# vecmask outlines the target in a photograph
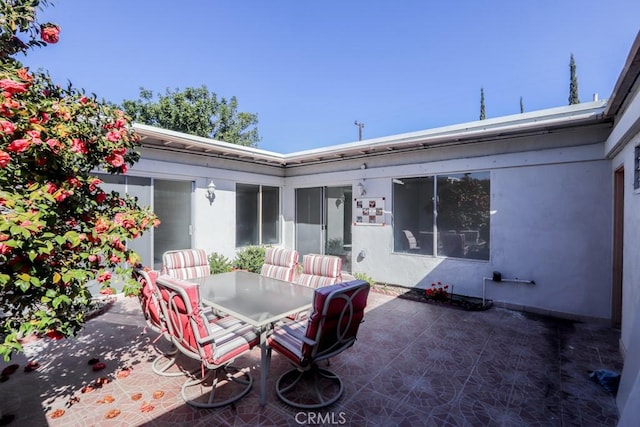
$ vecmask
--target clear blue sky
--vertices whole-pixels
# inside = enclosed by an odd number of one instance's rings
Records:
[[[223,97],[237,96],[240,111],[258,113],[262,149],[285,153],[356,141],[359,133],[355,121],[363,122],[365,139],[478,120],[481,86],[485,91],[486,118],[520,113],[519,98],[523,98],[525,112],[567,105],[569,90],[569,57],[575,55],[581,101],[590,101],[596,91],[601,98],[609,98],[639,28],[640,0],[554,0],[518,1],[334,0],[312,1],[290,0],[203,0],[183,1],[153,0],[54,0],[54,4],[38,15],[41,22],[52,21],[61,26],[60,43],[33,51],[22,62],[33,69],[46,68],[57,83],[71,83],[116,104],[125,99],[137,99],[141,85],[155,92],[201,85]]]

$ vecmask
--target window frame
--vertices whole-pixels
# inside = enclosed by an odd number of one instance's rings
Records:
[[[469,261],[489,262],[491,257],[491,188],[492,174],[490,170],[479,170],[475,171],[468,171],[411,176],[392,177],[392,212],[394,220],[394,226],[392,253],[397,254],[423,256],[437,258],[450,258]],[[442,208],[441,196],[440,192],[443,179],[462,177],[466,175],[475,176],[486,173],[486,177],[479,180],[488,180],[488,187],[481,194],[485,194],[488,203],[485,209],[478,211],[481,216],[484,211],[486,225],[485,240],[480,239],[483,249],[475,256],[466,256],[468,247],[475,247],[471,245],[465,245],[464,256],[447,255],[443,250],[440,233],[446,227],[438,217],[445,217],[444,212],[439,212]],[[418,243],[416,248],[410,247],[415,245],[409,244],[409,248],[404,248],[398,240],[403,238],[401,234],[406,230],[399,230],[398,227],[405,227],[406,222],[398,224],[397,218],[402,218],[407,216],[398,213],[398,189],[402,188],[399,184],[405,185],[408,180],[426,180],[427,187],[432,186],[429,190],[425,189],[424,197],[427,202],[427,209],[431,208],[434,212],[425,214],[424,217],[417,217],[413,222],[417,223],[424,222],[425,219],[431,222],[429,229],[425,227],[420,234],[427,234],[427,240],[429,234],[433,233],[429,243],[422,235],[422,244]],[[464,234],[471,230],[461,229],[457,233]],[[414,239],[419,237],[410,235],[409,239]],[[476,235],[480,234],[477,229]],[[432,201],[428,201],[430,196]]]
[[[634,148],[634,174],[633,187],[634,191],[639,191],[640,189],[640,145],[636,145]]]
[[[258,184],[253,184],[237,182],[235,190],[236,195],[235,242],[235,247],[239,248],[251,246],[280,245],[282,238],[282,222],[281,218],[282,214],[282,193],[281,187]],[[247,214],[240,209],[241,200],[239,200],[240,195],[249,193],[249,191],[240,191],[243,187],[248,190],[250,189],[257,190],[255,193],[255,222],[251,227],[252,234],[257,236],[248,239],[252,242],[245,242],[244,239],[239,239],[239,231],[244,229],[239,226],[239,222],[245,219],[238,217],[242,214]],[[273,189],[277,199],[274,203],[277,207],[275,230],[275,240],[266,239],[265,232],[266,228],[265,219],[265,205],[264,201],[268,189],[270,193]],[[244,241],[239,243],[240,240]]]

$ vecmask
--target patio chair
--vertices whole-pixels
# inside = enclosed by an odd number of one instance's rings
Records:
[[[184,249],[182,250],[176,250],[168,251],[163,254],[163,264],[161,274],[183,279],[187,279],[206,276],[210,274],[210,268],[206,253],[203,249]]]
[[[276,382],[276,392],[279,398],[287,404],[300,409],[315,409],[325,407],[334,403],[341,397],[344,391],[344,384],[338,375],[318,366],[319,362],[326,360],[339,354],[353,345],[361,322],[363,318],[370,287],[369,283],[358,280],[317,288],[314,293],[311,315],[305,320],[277,325],[268,341],[269,346],[268,359],[273,349],[288,359],[296,368],[284,373]]]
[[[268,247],[265,251],[265,260],[261,270],[261,275],[291,282],[293,279],[298,260],[298,251],[281,248]]]
[[[406,241],[405,240],[406,248],[410,251],[419,251],[421,248],[416,238],[413,233],[409,230],[402,230],[403,233],[405,237]]]
[[[230,365],[236,358],[243,355],[259,343],[259,337],[253,328],[231,317],[208,319],[200,305],[199,288],[197,284],[168,276],[158,276],[157,284],[162,300],[166,307],[170,334],[173,342],[180,352],[192,359],[200,361],[201,366],[200,375],[194,374],[182,385],[181,394],[186,403],[197,408],[215,408],[230,404],[238,400],[248,393],[254,382],[249,370],[240,370]]]
[[[172,343],[166,320],[165,313],[161,306],[160,295],[156,286],[156,280],[159,272],[152,270],[146,270],[142,268],[135,268],[133,272],[134,278],[141,284],[141,288],[139,298],[145,320],[148,328],[158,333],[158,337],[152,343],[156,343],[161,337]],[[152,368],[153,372],[161,376],[171,377],[184,375],[184,371],[174,372],[167,371],[176,363],[178,353],[178,349],[172,344],[170,351],[160,354],[152,363]]]
[[[307,254],[303,256],[302,273],[296,278],[296,283],[306,286],[316,288],[338,283],[342,281],[341,269],[342,267],[342,259],[336,256],[313,254]]]

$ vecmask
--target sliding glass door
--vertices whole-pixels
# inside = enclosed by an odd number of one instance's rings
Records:
[[[153,184],[154,211],[162,223],[154,231],[154,242],[153,246],[154,258],[154,268],[160,269],[162,265],[162,256],[165,251],[180,249],[190,249],[192,244],[191,237],[192,233],[191,224],[191,194],[193,190],[193,181],[174,181],[154,179]]]
[[[302,188],[296,190],[296,247],[301,257],[305,254],[315,253],[339,256],[343,261],[343,270],[350,271],[351,267],[351,236],[352,214],[352,186],[338,186],[336,187],[324,187]]]

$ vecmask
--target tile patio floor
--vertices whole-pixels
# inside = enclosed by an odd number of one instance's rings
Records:
[[[601,325],[554,320],[494,307],[484,312],[469,312],[407,300],[372,291],[357,343],[332,361],[332,368],[346,383],[345,395],[332,407],[309,414],[287,407],[278,400],[273,389],[275,379],[289,367],[283,358],[274,353],[269,377],[266,407],[258,406],[259,389],[256,381],[251,392],[235,405],[215,410],[194,409],[183,403],[179,393],[183,378],[164,378],[151,373],[150,362],[157,353],[156,346],[167,348],[164,339],[153,345],[154,333],[143,333],[143,318],[136,298],[120,298],[102,314],[91,320],[79,338],[60,341],[40,340],[27,345],[25,354],[16,356],[12,362],[20,364],[20,369],[0,384],[0,412],[16,415],[10,425],[21,426],[256,426],[336,425],[379,426],[615,426],[618,417],[614,397],[587,376],[590,370],[605,369],[621,372],[622,361],[618,351],[619,331]],[[255,379],[259,378],[259,351],[256,347],[249,355],[236,360],[238,366],[250,366]],[[112,381],[91,393],[81,393],[82,389],[100,377],[107,377]],[[99,357],[107,366],[102,372],[94,373],[87,361]],[[28,360],[37,360],[41,365],[36,371],[27,373],[22,370]],[[119,409],[121,414],[112,420],[104,417],[111,409]],[[126,367],[131,368],[129,377],[119,379],[116,374]],[[64,415],[54,420],[50,415],[57,409],[64,409]],[[155,407],[147,413],[140,410],[143,401]],[[115,399],[110,403],[100,403],[108,394]],[[165,392],[161,398],[152,398],[157,389]],[[142,399],[133,402],[131,395],[142,393]]]

